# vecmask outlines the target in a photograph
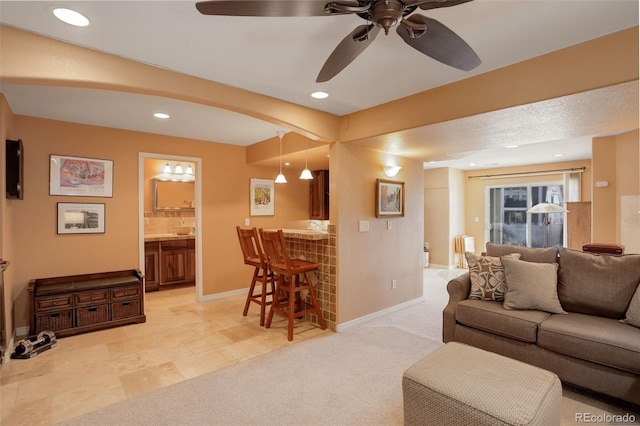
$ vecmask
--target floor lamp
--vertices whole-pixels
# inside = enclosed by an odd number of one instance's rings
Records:
[[[568,211],[562,206],[546,202],[541,202],[527,210],[527,213],[538,214],[544,214],[543,222],[542,223],[544,226],[544,247],[548,247],[549,239],[549,227],[550,223],[549,218],[549,213],[567,213]]]

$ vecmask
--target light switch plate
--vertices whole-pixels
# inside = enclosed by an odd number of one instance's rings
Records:
[[[359,221],[359,232],[368,232],[369,230],[369,221]]]
[[[245,226],[250,226],[250,220],[249,218],[245,218],[244,223]]]

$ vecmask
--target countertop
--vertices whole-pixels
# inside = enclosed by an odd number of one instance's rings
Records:
[[[306,229],[282,229],[285,238],[299,239],[308,240],[321,240],[329,238],[329,232],[325,231]]]
[[[180,235],[169,233],[166,234],[148,234],[144,235],[144,241],[153,241],[172,240],[195,239],[195,234]]]

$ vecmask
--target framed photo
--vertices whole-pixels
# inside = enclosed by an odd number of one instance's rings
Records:
[[[56,155],[50,155],[50,195],[77,196],[102,197],[112,197],[113,165],[113,161],[109,160],[75,157]]]
[[[274,184],[274,180],[251,178],[250,183],[250,198],[251,208],[250,215],[254,216],[269,215],[274,215],[274,201],[275,197]]]
[[[404,216],[404,182],[391,181],[387,180],[377,179],[376,184],[376,217],[383,217]]]
[[[82,234],[105,233],[105,204],[101,203],[57,203],[57,234]]]

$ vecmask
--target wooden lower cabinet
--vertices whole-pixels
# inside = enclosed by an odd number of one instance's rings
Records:
[[[122,325],[145,322],[143,291],[143,277],[141,272],[137,270],[120,271],[31,280],[29,287],[31,319],[31,334],[35,335],[43,331],[53,331],[58,338]]]
[[[191,238],[189,239],[177,239],[145,242],[145,257],[146,291],[154,291],[166,287],[174,285],[195,285],[195,239]],[[149,271],[153,271],[150,275]]]

